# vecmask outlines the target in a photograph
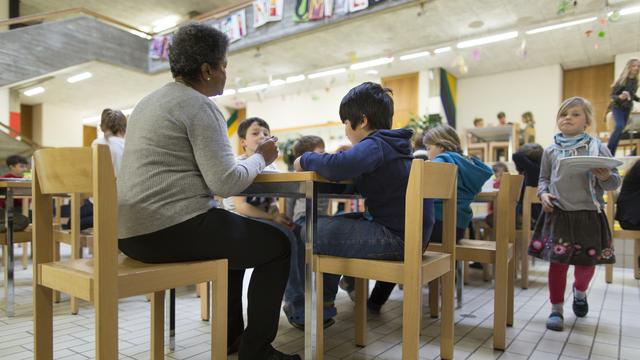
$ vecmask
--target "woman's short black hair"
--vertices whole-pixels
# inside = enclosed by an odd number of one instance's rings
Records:
[[[341,102],[339,112],[342,123],[349,119],[352,129],[355,129],[362,121],[365,115],[368,120],[368,127],[370,130],[385,129],[391,129],[394,111],[394,107],[391,90],[387,88],[383,88],[380,84],[369,82],[365,82],[351,89],[343,98]]]
[[[213,67],[221,66],[225,58],[229,43],[228,38],[221,32],[211,26],[195,23],[191,23],[182,27],[174,34],[172,42],[169,49],[169,59],[171,72],[174,78],[180,76],[189,80],[197,80],[202,64],[206,63]]]

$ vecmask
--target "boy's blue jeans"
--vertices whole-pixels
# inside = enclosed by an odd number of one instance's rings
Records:
[[[318,217],[316,227],[317,231],[314,241],[314,253],[318,254],[352,258],[395,260],[402,260],[404,253],[404,244],[402,239],[380,224],[365,219],[361,213],[351,213],[339,216],[329,217]],[[305,219],[303,218],[297,221],[301,236],[297,236],[298,244],[292,244],[290,275],[284,297],[289,319],[297,323],[304,323],[304,244],[306,233]],[[326,305],[332,304],[336,297],[340,275],[324,274],[324,299],[325,307],[324,316],[325,320],[336,315],[335,307]]]

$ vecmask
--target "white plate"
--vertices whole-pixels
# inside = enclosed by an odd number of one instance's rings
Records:
[[[623,164],[623,162],[614,158],[591,156],[575,156],[571,157],[563,158],[559,160],[559,172],[561,168],[563,172],[572,173],[578,173],[587,172],[595,168],[606,168],[613,169]]]

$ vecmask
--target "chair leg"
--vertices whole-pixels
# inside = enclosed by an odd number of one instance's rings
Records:
[[[324,297],[323,290],[323,274],[320,270],[317,262],[314,267],[316,279],[316,337],[316,360],[322,360],[324,357],[324,331],[323,322],[324,318],[323,313],[323,301]]]
[[[469,270],[469,263],[468,261],[464,261],[463,278],[463,283],[464,285],[468,285],[470,281]]]
[[[482,264],[483,266],[483,280],[486,282],[490,281],[492,276],[491,273],[491,264]]]
[[[417,360],[419,352],[420,320],[422,311],[422,283],[419,276],[413,278],[418,281],[411,283],[405,283],[403,291],[402,348],[402,358],[405,360]]]
[[[529,265],[528,246],[523,242],[527,241],[525,237],[522,238],[523,243],[521,247],[521,289],[528,289],[529,283]]]
[[[507,304],[508,292],[507,287],[509,286],[508,275],[508,265],[506,255],[504,259],[497,259],[497,262],[494,273],[495,277],[494,290],[495,294],[494,301],[494,329],[493,338],[494,348],[500,350],[505,350],[506,346],[506,335],[507,313]]]
[[[43,360],[53,360],[53,298],[51,289],[35,284],[36,280],[34,278],[34,320],[34,359]]]
[[[368,287],[368,279],[356,278],[356,282],[355,287],[356,295],[355,314],[356,318],[355,335],[355,344],[362,347],[366,346],[367,338],[367,309]]]
[[[95,316],[96,360],[112,360],[118,358],[118,299],[115,289],[107,289],[98,294],[94,301],[95,309]]]
[[[454,294],[455,283],[454,278],[454,274],[451,272],[447,272],[442,278],[442,293],[441,328],[440,342],[441,356],[442,359],[453,359],[454,355]]]
[[[462,308],[463,299],[463,269],[462,264],[459,260],[455,262],[456,266],[456,291],[457,303],[456,308],[458,309]]]
[[[164,314],[165,290],[152,293],[151,308],[151,360],[160,360],[164,359]]]
[[[203,283],[197,285],[198,291],[200,295],[201,317],[202,321],[210,321],[210,304],[211,282],[207,282]]]
[[[515,263],[514,258],[516,257],[514,253],[514,256],[510,262],[508,266],[508,274],[507,297],[507,316],[506,325],[512,327],[514,320],[514,291],[516,274],[515,267]]]
[[[605,267],[605,279],[606,283],[611,284],[613,281],[613,264],[606,264]]]
[[[60,261],[60,243],[56,242],[55,241],[53,248],[53,261]],[[53,299],[54,303],[60,303],[61,299],[61,293],[57,291],[53,291]]]
[[[23,243],[22,245],[21,243],[22,251],[22,259],[21,257],[23,269],[27,270],[26,269],[28,268],[29,258],[29,243]]]
[[[429,282],[429,302],[430,314],[431,318],[438,318],[439,314],[439,279],[436,279]]]
[[[213,302],[211,305],[212,311],[211,328],[212,360],[227,360],[227,325],[228,289],[228,269],[227,261],[219,261],[215,282],[213,284]]]
[[[82,248],[80,244],[72,244],[71,255],[72,259],[78,259],[82,258]],[[79,311],[79,300],[71,295],[70,300],[70,313],[73,315],[77,315]]]

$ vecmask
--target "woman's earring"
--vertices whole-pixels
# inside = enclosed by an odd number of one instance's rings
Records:
[[[207,81],[210,81],[212,79],[209,77],[208,76]]]

